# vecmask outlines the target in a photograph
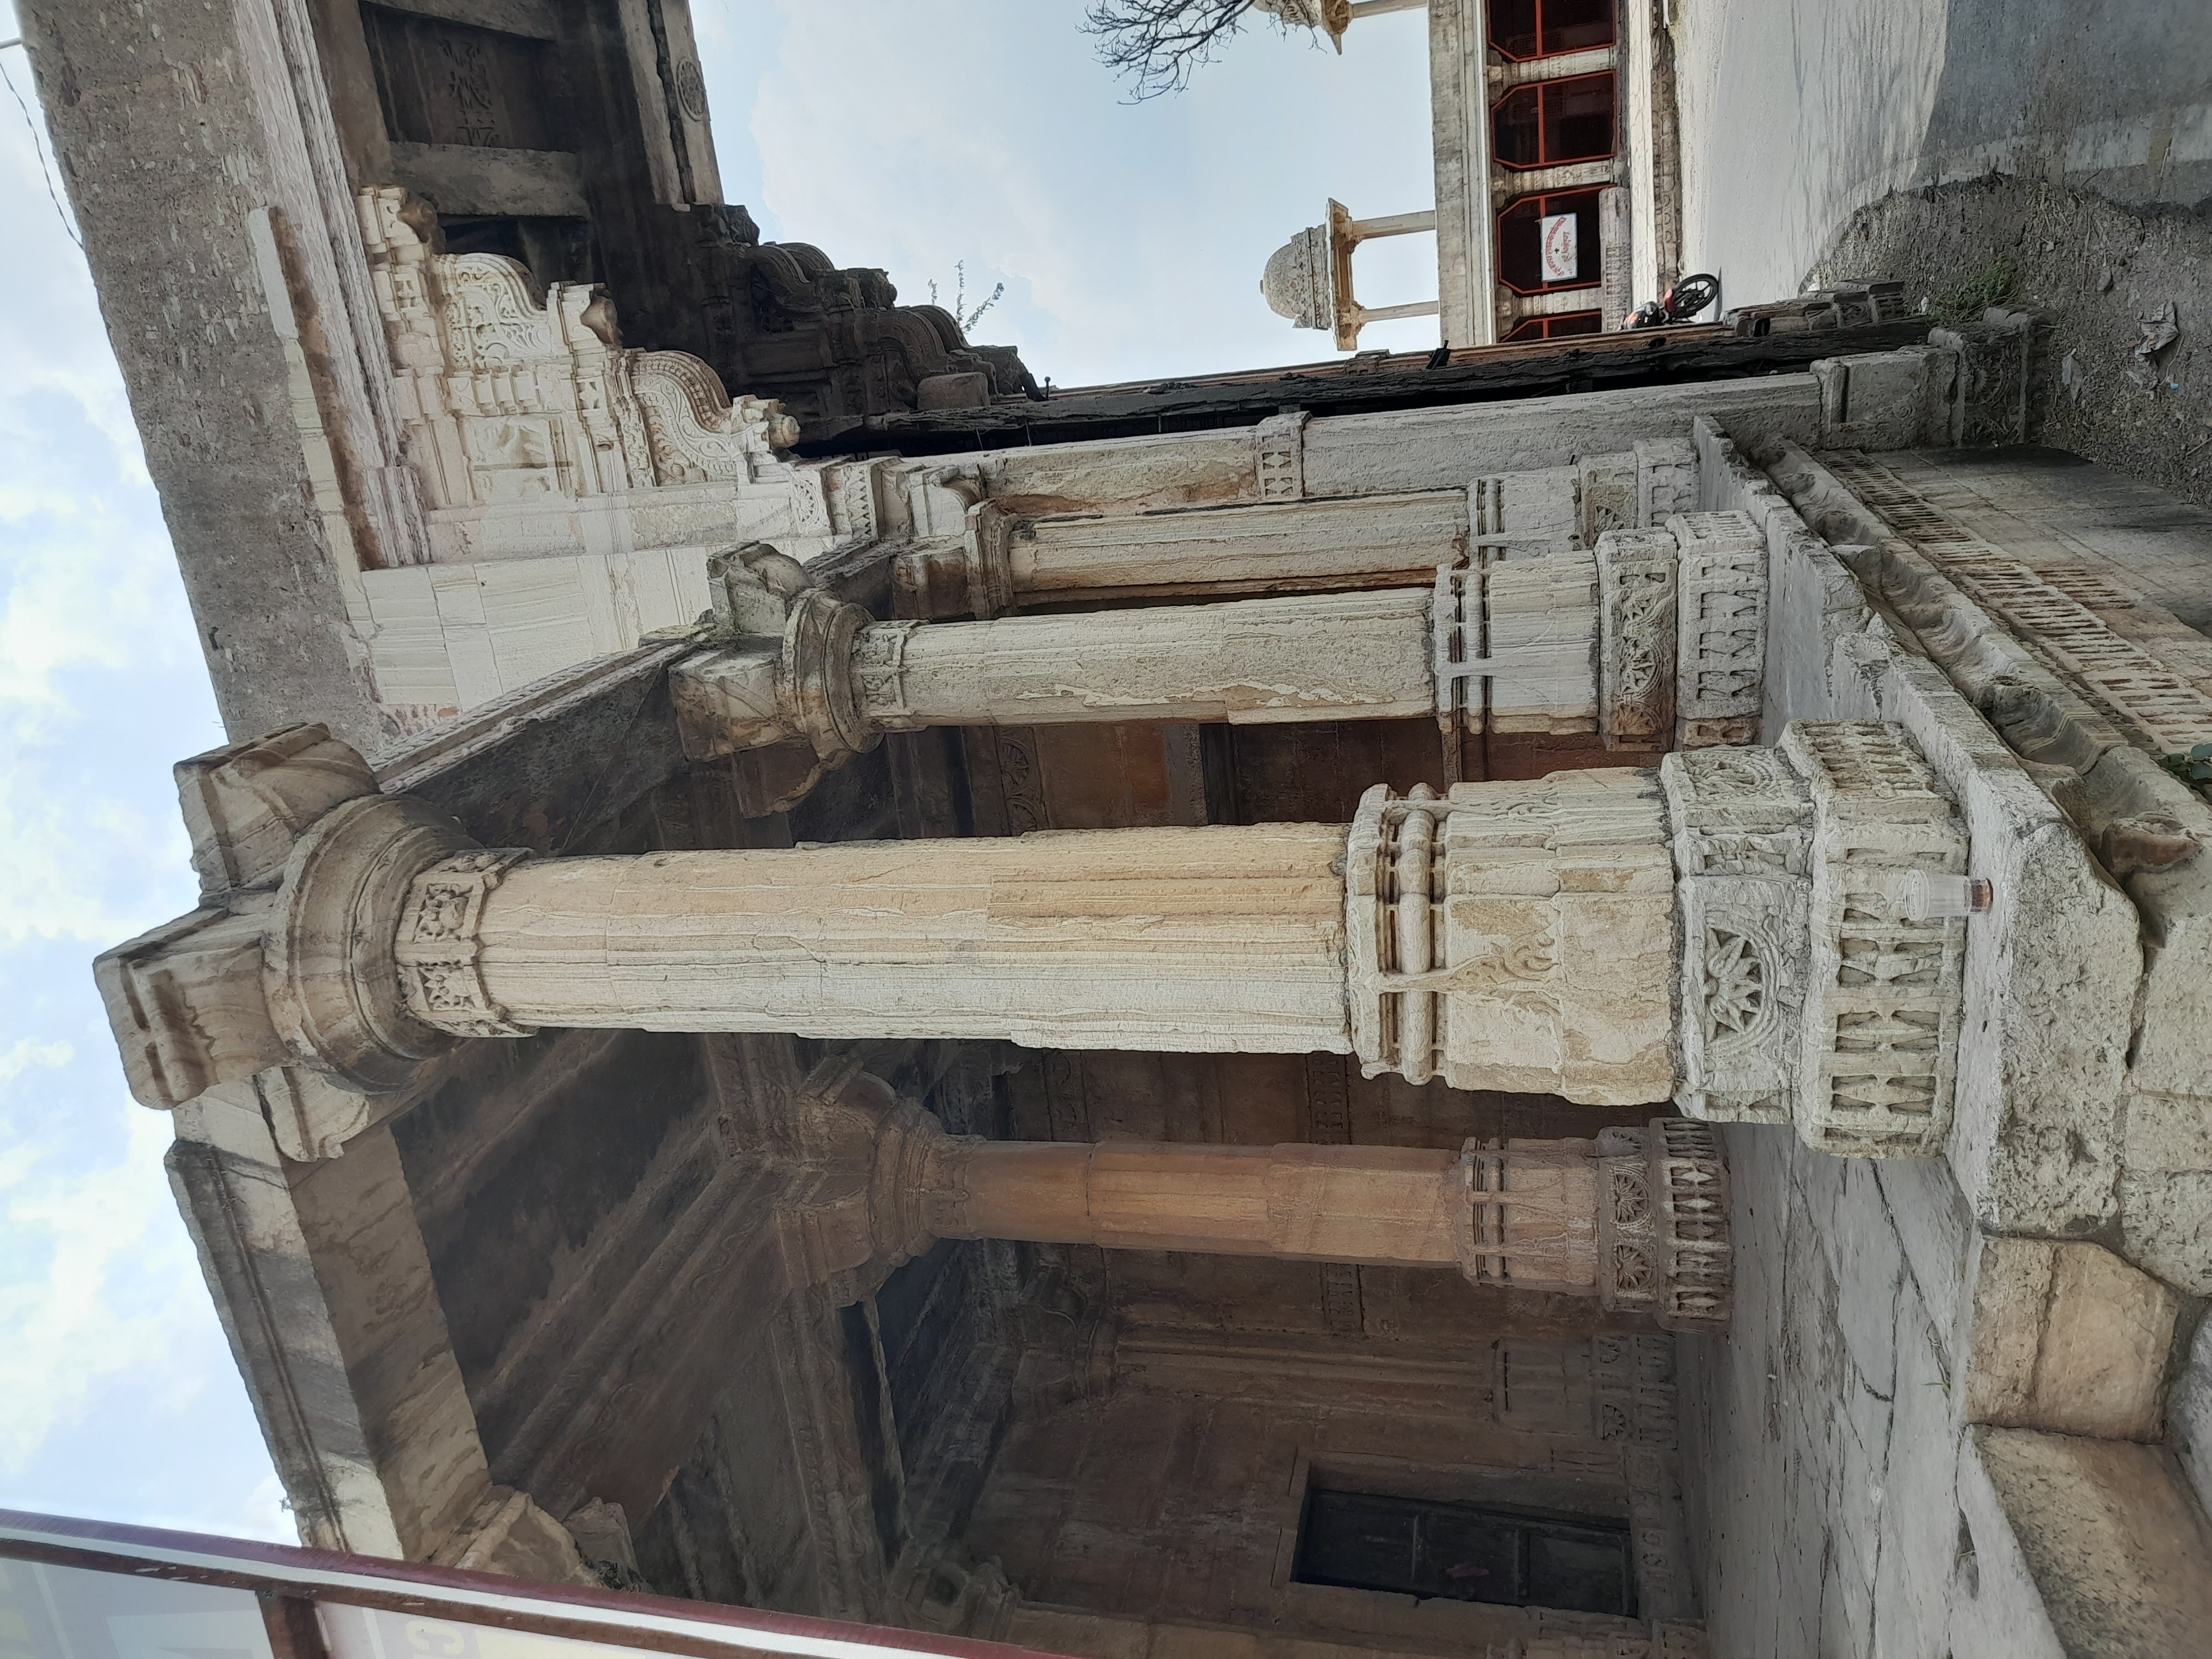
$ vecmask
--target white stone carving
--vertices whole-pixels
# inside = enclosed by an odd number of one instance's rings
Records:
[[[1715,1121],[1787,1121],[1790,1120],[1804,987],[1812,802],[1802,781],[1776,750],[1747,748],[1691,751],[1668,756],[1661,767],[1671,822],[1683,927],[1682,994],[1683,1109],[1693,1116]]]
[[[1964,915],[1929,915],[1928,887],[1965,873],[1967,839],[1955,812],[1900,726],[1872,721],[1793,723],[1780,747],[1670,754],[1661,767],[1672,825],[1683,931],[1680,1040],[1684,1075],[1678,1103],[1693,1118],[1795,1123],[1808,1145],[1848,1156],[1937,1154],[1948,1127],[1961,1001]]]
[[[1665,531],[1613,531],[1598,538],[1595,556],[1599,581],[1599,728],[1609,749],[1661,750],[1672,740],[1675,722],[1676,664],[1679,633],[1676,618],[1677,545]]]
[[[489,997],[477,966],[479,926],[485,898],[511,866],[530,855],[526,848],[468,852],[439,861],[415,878],[401,920],[395,948],[400,988],[410,1011],[421,1020],[460,1036],[514,1036],[532,1035],[534,1028],[516,1024]]]
[[[1309,417],[1304,410],[1293,410],[1266,419],[1254,428],[1254,457],[1260,497],[1264,501],[1296,501],[1304,497],[1304,430]]]
[[[1754,742],[1757,738],[1764,690],[1767,564],[1765,535],[1745,513],[1675,514],[1665,522],[1678,544],[1676,737],[1678,749]]]
[[[1453,1086],[1556,1093],[1588,1103],[1638,1104],[1674,1093],[1674,884],[1655,774],[1622,769],[1559,773],[1540,781],[1455,785],[1447,799],[1416,793],[1401,801],[1379,785],[1364,798],[1347,840],[1345,863],[1347,971],[1353,1049],[1369,1076],[1392,1070],[1419,1081],[1439,1074]]]
[[[1571,735],[1595,731],[1598,711],[1593,653],[1597,632],[1596,569],[1592,555],[1570,553],[1504,563],[1490,561],[1440,569],[1436,580],[1432,643],[1437,715],[1449,731],[1457,723],[1470,731]]]
[[[685,353],[623,349],[612,306],[595,285],[556,283],[542,292],[525,265],[499,256],[435,252],[434,217],[403,189],[386,185],[362,191],[358,200],[370,266],[392,354],[396,398],[430,512],[433,556],[451,560],[483,552],[581,551],[568,520],[545,515],[591,498],[690,485],[767,486],[787,517],[787,471],[774,453],[796,441],[796,426],[775,404],[746,397],[732,400],[710,368]]]
[[[1637,475],[1637,525],[1641,527],[1662,527],[1673,515],[1697,511],[1699,504],[1699,474],[1696,447],[1685,439],[1637,439],[1632,448]]]
[[[1733,1268],[1728,1171],[1722,1149],[1710,1128],[1679,1119],[1661,1119],[1643,1130],[1607,1129],[1594,1140],[1516,1141],[1505,1146],[1467,1141],[1448,1186],[1464,1200],[1455,1212],[1455,1249],[1462,1273],[1471,1281],[1597,1296],[1607,1310],[1650,1313],[1668,1331],[1724,1331],[1733,1316]]]
[[[1808,781],[1815,809],[1811,875],[1810,943],[1796,1108],[1800,1134],[1810,1146],[1863,1156],[1940,1155],[1949,1127],[1962,1005],[1966,920],[1954,915],[1916,921],[1907,914],[1916,872],[1965,874],[1969,845],[1962,822],[1901,726],[1875,722],[1796,722],[1785,732],[1781,750]]]
[[[1579,546],[1593,550],[1607,532],[1639,528],[1643,521],[1638,517],[1638,479],[1636,455],[1626,453],[1577,457],[1576,471],[1579,514]]]

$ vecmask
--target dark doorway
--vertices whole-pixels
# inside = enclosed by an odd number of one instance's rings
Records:
[[[1310,1492],[1299,1540],[1295,1577],[1302,1582],[1462,1601],[1634,1617],[1637,1607],[1627,1521],[1607,1517],[1317,1489]]]

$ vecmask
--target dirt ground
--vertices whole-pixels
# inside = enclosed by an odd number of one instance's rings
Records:
[[[2016,177],[1997,176],[1891,195],[1852,216],[1805,283],[1816,288],[1839,278],[1891,277],[1905,283],[1907,301],[1947,320],[1969,319],[1993,303],[2033,308],[2052,319],[2054,374],[2040,441],[2098,461],[2212,508],[2212,202],[2194,209],[2121,207],[2097,197]],[[2177,338],[2146,358],[2136,354],[2145,319],[2159,319],[2170,303]]]

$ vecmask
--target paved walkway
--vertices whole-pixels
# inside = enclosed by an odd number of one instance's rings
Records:
[[[1722,276],[1723,307],[1790,295],[1850,214],[1894,190],[1975,177],[1992,169],[2057,179],[2126,202],[2193,204],[2212,197],[2212,35],[2202,0],[1673,0],[1682,147],[1685,267]]]

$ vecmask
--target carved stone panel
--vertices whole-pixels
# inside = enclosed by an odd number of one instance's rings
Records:
[[[1637,440],[1633,447],[1637,483],[1636,524],[1642,527],[1663,526],[1673,515],[1697,511],[1698,501],[1698,466],[1695,446],[1680,439]]]
[[[1664,1119],[1643,1130],[1609,1128],[1600,1132],[1596,1145],[1597,1288],[1601,1304],[1609,1310],[1650,1312],[1668,1330],[1725,1330],[1733,1314],[1733,1263],[1727,1166],[1712,1131],[1681,1119]]]
[[[1577,464],[1577,481],[1580,514],[1580,546],[1593,550],[1605,533],[1638,527],[1638,471],[1633,453],[1622,453],[1578,457]]]
[[[1268,501],[1296,501],[1304,497],[1304,429],[1309,416],[1303,411],[1291,411],[1261,422],[1254,429],[1254,455],[1260,498]]]
[[[1901,726],[1880,722],[1796,722],[1785,732],[1781,750],[1808,781],[1815,807],[1809,919],[1810,952],[1798,1086],[1799,1133],[1812,1146],[1850,1156],[1897,1156],[1940,1153],[1950,1121],[1963,996],[1964,917],[1914,918],[1915,875],[1962,875],[1967,868],[1968,840],[1956,811]]]
[[[1776,750],[1749,749],[1697,750],[1668,756],[1660,768],[1672,825],[1684,942],[1680,1002],[1684,1080],[1678,1101],[1691,1116],[1716,1121],[1788,1121],[1792,1113],[1804,985],[1812,803],[1804,783]]]
[[[1662,763],[1677,870],[1683,932],[1680,1105],[1692,1118],[1795,1122],[1808,1145],[1847,1156],[1906,1156],[1939,1153],[1948,1127],[1963,991],[1964,917],[1920,917],[1926,878],[1963,876],[1969,847],[1962,823],[1901,726],[1879,722],[1794,722],[1778,749],[1673,754]]]
[[[1680,552],[1678,583],[1677,746],[1685,749],[1756,741],[1762,704],[1765,648],[1766,550],[1764,535],[1746,513],[1677,514],[1666,521]]]
[[[1608,749],[1658,750],[1672,741],[1675,720],[1677,635],[1676,605],[1677,548],[1673,537],[1663,531],[1612,530],[1595,539],[1595,556],[1599,582],[1599,728]]]
[[[1587,1103],[1641,1104],[1673,1091],[1674,886],[1654,775],[1622,769],[1563,772],[1539,781],[1455,786],[1446,801],[1421,788],[1402,801],[1380,786],[1364,798],[1346,844],[1347,970],[1354,1048],[1370,1077],[1392,1070],[1418,1083],[1440,1073],[1452,1086],[1555,1093]]]

